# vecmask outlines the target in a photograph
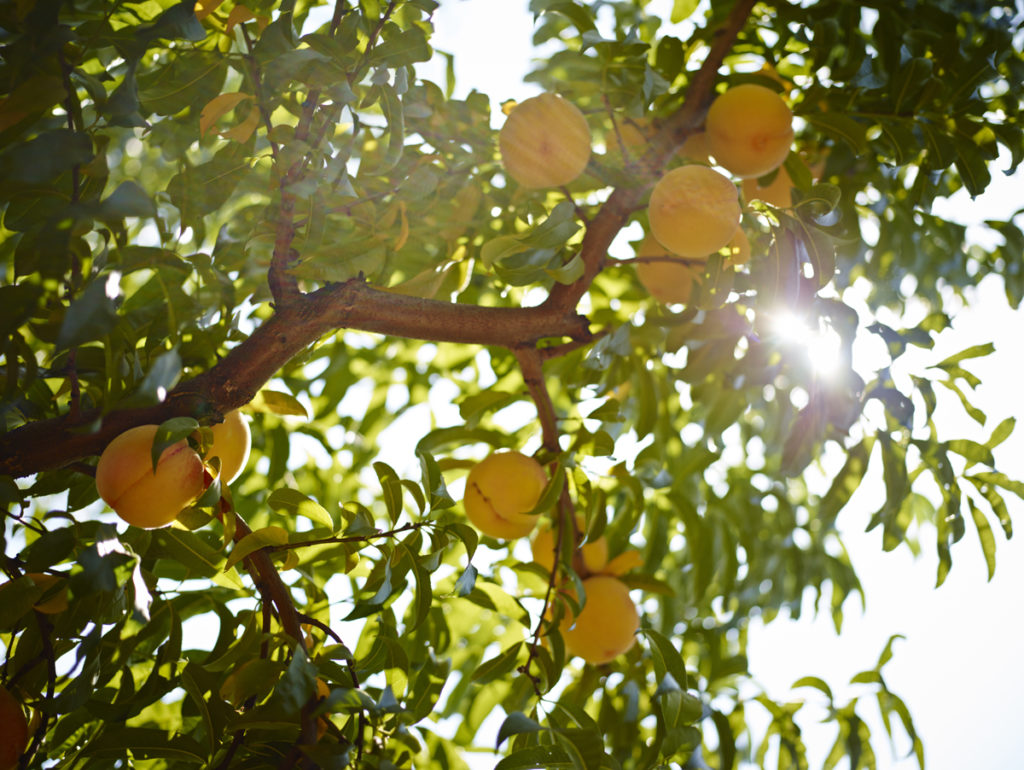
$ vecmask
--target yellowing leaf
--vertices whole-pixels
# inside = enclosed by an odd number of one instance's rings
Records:
[[[225,32],[230,35],[234,27],[257,18],[255,14],[250,9],[244,5],[236,5],[230,13],[227,20]]]
[[[222,4],[223,0],[197,0],[194,11],[197,19],[201,21],[215,10]]]
[[[206,104],[202,109],[200,116],[200,135],[204,135],[218,120],[244,100],[252,100],[252,95],[242,92],[236,92],[219,95]]]
[[[399,201],[400,227],[400,233],[394,245],[394,250],[398,251],[404,246],[408,239],[409,233],[409,225],[407,215],[407,209],[405,201]]]
[[[254,107],[243,121],[233,128],[229,130],[222,132],[222,137],[242,143],[248,140],[256,129],[259,121],[259,111]]]

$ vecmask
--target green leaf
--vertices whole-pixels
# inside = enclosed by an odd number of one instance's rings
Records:
[[[274,525],[270,525],[253,531],[243,537],[233,548],[224,569],[230,568],[249,555],[265,547],[287,545],[289,537],[288,531],[281,527]]]
[[[453,507],[455,502],[448,493],[443,477],[435,459],[429,452],[417,450],[417,455],[420,460],[422,471],[422,484],[428,498],[430,511]]]
[[[655,677],[659,682],[663,680],[666,674],[670,675],[680,688],[687,689],[689,684],[684,662],[680,653],[674,646],[669,639],[653,629],[645,628],[641,631],[652,643],[650,648],[655,668]]]
[[[673,0],[673,4],[670,19],[671,23],[676,24],[689,18],[696,10],[700,0]]]
[[[247,407],[254,411],[275,414],[281,416],[297,416],[309,419],[309,415],[304,405],[296,398],[288,393],[267,389],[261,389]]]
[[[178,52],[177,56],[169,57],[165,65],[138,75],[138,97],[145,109],[158,115],[174,115],[190,107],[198,116],[199,110],[220,93],[228,71],[227,62],[224,56],[211,51],[193,50]]]
[[[475,669],[472,674],[472,680],[480,684],[487,684],[503,677],[513,670],[517,665],[520,652],[523,646],[523,642],[516,642],[508,647],[498,655],[484,662]]]
[[[985,559],[989,582],[993,578],[995,570],[995,558],[996,544],[992,530],[984,513],[968,495],[967,500],[978,535],[981,548]]]
[[[497,736],[496,743],[496,749],[499,749],[506,739],[514,735],[537,732],[544,729],[541,725],[521,712],[516,711],[509,714],[500,726]]]
[[[868,153],[868,145],[866,137],[867,127],[863,124],[847,116],[834,112],[820,112],[801,115],[808,123],[826,135],[842,140],[858,155],[864,155]]]
[[[292,515],[300,515],[309,519],[315,524],[326,528],[332,532],[336,531],[338,524],[327,510],[315,501],[297,490],[286,488],[281,488],[273,491],[267,499],[267,505],[275,510],[283,510]]]
[[[396,472],[387,464],[379,461],[372,464],[381,485],[388,514],[392,524],[396,523],[401,515],[403,507],[403,486]]]
[[[107,221],[121,219],[125,217],[152,217],[157,215],[156,205],[146,192],[136,183],[132,181],[125,181],[120,184],[109,196],[100,203],[99,212],[100,216]]]
[[[117,304],[121,297],[120,282],[120,273],[113,271],[96,277],[88,284],[83,292],[73,301],[65,314],[58,333],[56,343],[58,349],[66,349],[76,347],[87,342],[104,339],[114,327],[117,321]]]
[[[573,767],[573,763],[569,756],[563,748],[555,746],[535,746],[512,752],[501,760],[494,766],[494,770],[535,770],[539,768],[554,768]]]
[[[965,360],[987,356],[995,352],[995,346],[992,342],[972,346],[958,353],[953,355],[934,365],[928,368],[935,368],[948,369]]]

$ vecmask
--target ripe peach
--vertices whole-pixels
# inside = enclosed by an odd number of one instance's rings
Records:
[[[554,529],[549,525],[544,525],[538,531],[531,544],[532,559],[550,572],[554,567],[554,554],[555,548]],[[608,546],[606,537],[602,536],[591,542],[585,543],[580,548],[581,556],[586,569],[593,573],[600,572],[608,560]],[[586,522],[583,514],[576,513],[576,528],[581,534],[585,533]]]
[[[759,199],[778,208],[792,208],[792,189],[793,185],[791,177],[784,167],[779,167],[774,179],[766,186],[762,187],[755,178],[744,179],[742,183],[742,189],[744,197],[748,202],[755,199]]]
[[[751,256],[751,245],[747,236],[742,227],[738,227],[733,236],[723,249],[725,256],[725,264],[736,266],[746,264],[749,260]]]
[[[237,477],[246,464],[251,446],[251,434],[248,422],[238,409],[225,414],[223,422],[212,425],[213,442],[206,454],[207,459],[219,456],[221,463],[220,478],[223,483],[229,483]]]
[[[152,445],[157,431],[158,425],[143,425],[128,430],[113,440],[102,453],[96,469],[96,487],[101,498],[127,523],[143,528],[156,528],[168,525],[202,493],[204,481],[204,469],[202,460],[186,441],[182,440],[164,450],[154,471],[151,456]]]
[[[651,236],[647,236],[637,250],[637,257],[665,257],[656,261],[639,261],[636,266],[638,280],[655,300],[663,304],[686,304],[690,299],[695,281],[701,279],[697,269],[671,254]]]
[[[28,745],[28,723],[21,705],[15,697],[4,687],[0,686],[0,770],[13,770],[17,767],[19,759]]]
[[[635,634],[639,627],[639,614],[626,585],[613,576],[597,575],[582,581],[587,601],[578,616],[573,619],[570,611],[561,622],[561,632],[568,652],[594,664],[606,663],[630,649],[635,641]]]
[[[557,94],[545,93],[525,100],[513,108],[499,134],[502,162],[508,175],[527,188],[543,188],[564,185],[576,179],[585,169],[591,155],[591,135],[586,119],[577,107]]]
[[[792,112],[778,93],[764,86],[753,84],[743,84],[729,89],[715,99],[708,112],[705,125],[710,150],[717,163],[740,178],[756,178],[764,175],[781,165],[787,156],[793,139]]]
[[[664,175],[655,186],[651,193],[648,212],[651,229],[656,239],[671,252],[687,258],[703,258],[723,247],[735,232],[741,213],[736,186],[727,178],[707,166],[689,165],[676,168]]]
[[[548,481],[547,476],[542,466],[534,459],[518,452],[511,451],[491,454],[471,469],[466,481],[464,503],[467,515],[473,525],[485,535],[506,539],[512,539],[527,536],[537,523],[540,514],[529,514],[537,504]]]

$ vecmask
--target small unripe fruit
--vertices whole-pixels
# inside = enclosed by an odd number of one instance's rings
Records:
[[[715,99],[708,111],[705,125],[709,148],[717,163],[740,178],[755,178],[765,175],[782,164],[786,158],[793,140],[792,112],[777,92],[766,87],[754,84],[743,84],[729,89]]]
[[[629,650],[635,642],[635,634],[639,627],[639,613],[629,594],[629,588],[615,577],[598,575],[582,581],[587,603],[574,619],[569,612],[561,621],[561,632],[568,652],[594,664],[606,663]]]
[[[554,567],[555,537],[554,527],[545,526],[540,528],[531,543],[532,559],[550,572]],[[585,543],[580,548],[581,557],[586,568],[592,573],[600,572],[608,560],[608,546],[606,537],[602,536],[591,542]],[[586,523],[583,514],[577,513],[576,518],[576,529],[582,533],[585,529]]]
[[[468,519],[482,534],[505,539],[512,539],[526,536],[532,531],[540,515],[530,513],[539,501],[548,480],[543,468],[536,460],[518,452],[500,452],[492,454],[472,468],[466,480],[464,503]]]
[[[101,498],[127,523],[143,528],[156,528],[168,525],[202,493],[204,482],[204,467],[201,458],[184,439],[163,450],[154,472],[151,454],[153,441],[158,429],[157,425],[143,425],[128,430],[113,440],[102,453],[96,469],[96,487]]]
[[[575,180],[586,168],[591,152],[591,135],[586,119],[577,107],[557,94],[545,93],[525,100],[514,107],[499,133],[499,142],[503,166],[508,175],[527,188],[557,187]]]
[[[651,229],[656,239],[670,251],[680,256],[691,258],[705,258],[725,245],[736,230],[741,214],[736,187],[728,178],[708,167],[697,165],[689,165],[676,168],[664,175],[652,190],[648,211]]]
[[[238,409],[225,414],[223,422],[211,426],[213,442],[206,454],[207,459],[220,457],[220,478],[223,483],[229,483],[237,477],[246,464],[251,446],[251,433],[248,422]]]
[[[12,770],[17,767],[19,759],[28,745],[28,723],[20,703],[8,690],[0,685],[0,770]]]

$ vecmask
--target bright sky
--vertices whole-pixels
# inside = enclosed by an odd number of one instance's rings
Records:
[[[1007,543],[997,530],[996,576],[989,584],[976,534],[970,524],[963,540],[953,548],[953,569],[942,587],[934,589],[937,562],[931,530],[921,533],[922,555],[915,560],[906,548],[883,553],[880,532],[863,533],[864,525],[881,500],[879,485],[865,485],[838,520],[870,604],[863,615],[848,601],[842,635],[836,636],[830,619],[777,620],[766,627],[753,627],[750,637],[751,671],[776,699],[814,696],[814,690],[791,694],[790,685],[801,676],[812,674],[827,680],[841,704],[854,690],[843,685],[857,672],[873,667],[890,634],[903,634],[884,673],[891,689],[905,699],[924,743],[928,770],[1014,767],[1024,755],[1024,730],[1020,729],[1018,693],[1024,689],[1024,656],[1020,655],[1024,576],[1024,545],[1020,537]],[[455,55],[456,97],[475,89],[490,95],[495,112],[503,99],[530,97],[538,88],[523,82],[531,55],[532,17],[524,0],[445,0],[435,16],[435,48]],[[983,432],[956,406],[943,402],[936,420],[947,432],[940,438],[983,437],[1006,416],[1024,417],[1016,374],[1021,371],[1017,357],[1024,314],[1009,310],[999,282],[990,278],[979,285],[970,306],[956,315],[953,328],[939,337],[936,347],[913,364],[919,370],[973,344],[995,341],[996,354],[967,364],[983,380],[976,401],[990,417]],[[1013,215],[1020,204],[1021,174],[1009,179],[996,171],[992,189],[974,203],[967,197],[948,202],[938,213],[968,223]],[[835,736],[832,727],[814,724],[824,715],[807,706],[803,725],[812,767],[819,767]],[[997,460],[1019,478],[1024,439],[1020,433],[997,449]],[[898,758],[879,741],[878,770],[901,770],[917,766],[914,760],[901,758],[909,749],[908,741],[897,742]],[[1024,506],[1007,494],[1007,502],[1020,528]],[[421,76],[444,83],[444,69],[420,68]],[[671,0],[652,3],[668,10]],[[871,730],[880,735],[881,724],[876,721]]]

